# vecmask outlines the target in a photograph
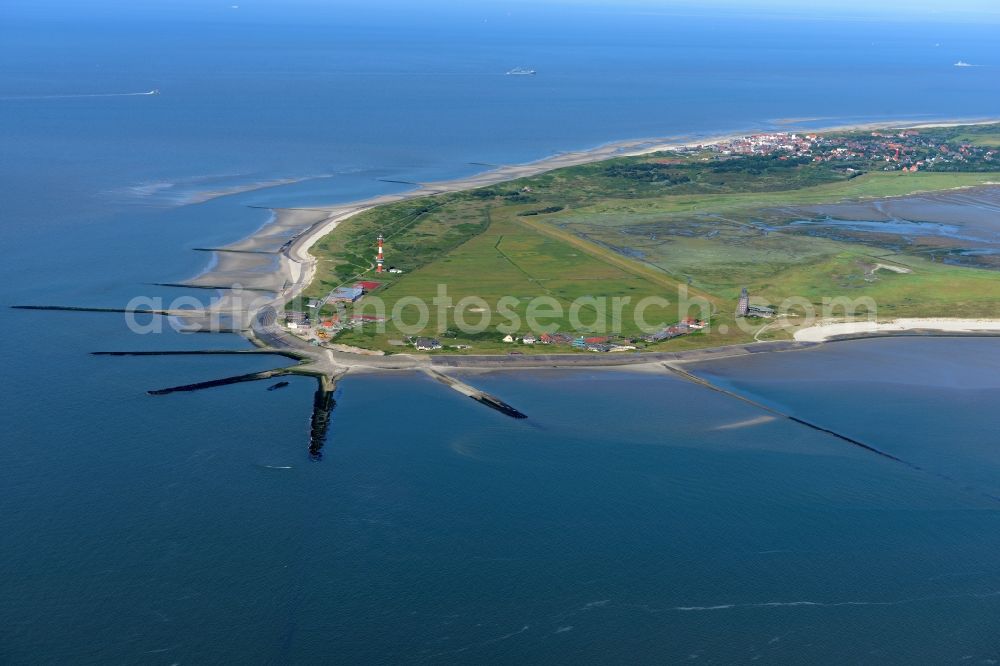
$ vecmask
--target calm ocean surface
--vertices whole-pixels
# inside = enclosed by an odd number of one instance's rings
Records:
[[[0,382],[0,664],[410,663],[668,663],[692,659],[717,663],[941,663],[1000,659],[1000,411],[1000,340],[898,339],[833,344],[821,350],[701,364],[695,372],[768,404],[871,444],[914,465],[906,466],[672,377],[613,372],[539,372],[469,377],[529,414],[527,422],[508,420],[421,376],[351,377],[340,385],[332,432],[320,463],[308,461],[308,420],[314,384],[302,378],[273,394],[257,383],[155,398],[145,390],[278,366],[279,359],[211,357],[107,358],[87,354],[98,349],[191,349],[244,347],[236,336],[132,335],[116,315],[12,311],[2,307],[4,381]],[[190,248],[235,241],[268,220],[260,206],[331,203],[395,190],[376,178],[430,180],[476,172],[471,162],[512,163],[631,137],[702,134],[773,125],[784,118],[814,118],[816,125],[870,119],[1000,115],[1000,55],[994,25],[709,17],[594,7],[576,12],[488,2],[477,9],[281,6],[205,7],[193,2],[118,10],[50,2],[0,8],[0,302],[118,306],[140,293],[171,299],[189,292],[147,285],[184,279],[204,269],[209,257]],[[536,77],[504,77],[503,71],[522,64],[539,70]],[[155,88],[161,96],[85,97]],[[953,68],[959,58],[983,67]]]

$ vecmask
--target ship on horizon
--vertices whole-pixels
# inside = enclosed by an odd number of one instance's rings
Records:
[[[536,75],[536,70],[528,68],[520,67],[516,67],[506,72],[506,75]]]

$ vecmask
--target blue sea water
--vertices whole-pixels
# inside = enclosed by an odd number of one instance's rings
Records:
[[[116,315],[17,311],[3,308],[3,380],[0,384],[0,575],[0,663],[351,663],[616,662],[932,663],[1000,658],[996,416],[1000,346],[993,340],[882,340],[709,364],[696,371],[763,401],[864,441],[913,464],[903,465],[670,377],[613,372],[542,372],[468,377],[530,414],[514,422],[419,376],[350,377],[340,385],[332,433],[319,464],[306,451],[313,384],[303,378],[274,393],[255,383],[155,398],[145,390],[277,366],[282,359],[217,357],[107,358],[88,355],[93,350],[240,348],[236,336],[132,335]],[[191,277],[209,261],[191,248],[235,241],[267,221],[261,206],[327,204],[400,189],[376,179],[431,180],[476,172],[471,162],[513,163],[624,138],[696,134],[781,125],[781,118],[825,125],[854,120],[996,115],[1000,96],[995,24],[910,20],[742,16],[617,5],[442,5],[278,3],[42,4],[0,6],[0,302],[117,306],[142,293],[170,299],[188,292],[148,285]],[[536,77],[502,76],[519,64],[539,70]],[[155,89],[160,96],[93,96]],[[982,67],[953,68],[959,58]]]

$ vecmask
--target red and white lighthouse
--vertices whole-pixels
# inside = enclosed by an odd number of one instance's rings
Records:
[[[377,265],[376,270],[377,273],[383,273],[384,258],[383,247],[384,238],[382,234],[379,234],[377,241],[377,252],[376,261]]]

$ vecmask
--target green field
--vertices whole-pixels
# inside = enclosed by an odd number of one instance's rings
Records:
[[[981,125],[971,125],[948,128],[937,128],[927,131],[945,142],[968,143],[975,145],[991,147],[1000,147],[1000,128],[995,124],[985,124]]]
[[[489,228],[438,260],[393,281],[376,292],[385,309],[378,313],[371,298],[358,304],[355,311],[368,314],[391,314],[401,299],[415,297],[431,305],[423,332],[440,337],[444,343],[469,343],[479,352],[510,348],[500,342],[499,324],[505,333],[529,333],[527,322],[532,306],[537,323],[556,330],[595,334],[616,333],[628,336],[642,333],[635,321],[635,306],[648,296],[669,300],[669,306],[655,301],[644,309],[644,319],[650,323],[672,324],[678,321],[677,298],[679,284],[668,276],[633,263],[602,248],[579,242],[568,242],[555,235],[542,233],[505,210],[491,216]],[[336,340],[343,343],[392,350],[388,341],[416,331],[399,330],[418,323],[416,309],[411,306],[399,310],[401,326],[393,326],[385,333],[377,333],[373,325],[343,333]],[[479,333],[459,334],[459,329],[476,329],[488,317],[491,324]],[[434,305],[444,289],[451,304]],[[714,299],[694,291],[691,298],[703,297],[710,307]],[[571,314],[576,301],[576,318]]]
[[[635,321],[635,304],[651,297],[668,298],[670,306],[654,305],[645,310],[645,321],[670,324],[697,310],[678,310],[678,289],[685,289],[712,313],[712,329],[654,345],[658,349],[678,349],[750,341],[766,321],[747,321],[739,328],[732,313],[741,287],[775,305],[793,296],[799,300],[787,321],[801,324],[806,302],[818,307],[830,299],[875,300],[880,318],[899,316],[1000,316],[1000,273],[976,268],[945,265],[878,244],[839,241],[761,227],[760,221],[785,207],[936,191],[1000,181],[997,172],[848,172],[838,165],[749,161],[742,172],[728,160],[723,170],[706,167],[703,154],[664,160],[661,155],[573,167],[493,187],[386,205],[350,219],[313,248],[321,266],[306,296],[320,296],[333,287],[371,274],[373,239],[385,233],[387,262],[404,270],[404,274],[380,277],[385,286],[355,305],[357,313],[391,314],[403,299],[420,299],[428,304],[428,318],[420,327],[415,306],[403,307],[384,333],[369,325],[340,333],[336,342],[400,352],[392,342],[417,333],[438,337],[444,344],[470,344],[472,353],[511,349],[500,341],[505,332],[528,333],[525,320],[532,302],[542,316],[562,307],[562,315],[539,318],[549,329],[578,333],[616,332],[631,338],[641,332]],[[462,333],[457,314],[469,327],[488,317],[490,322],[482,331]],[[772,326],[761,337],[788,337],[789,332]],[[903,274],[875,267],[884,264],[911,271]],[[444,288],[451,303],[433,303]],[[522,351],[555,351],[552,347],[518,348]],[[578,302],[575,319],[569,315],[572,303]],[[614,306],[613,298],[630,300]]]
[[[547,223],[606,246],[625,247],[640,252],[646,263],[708,292],[732,296],[731,289],[740,285],[755,285],[796,265],[815,266],[826,257],[844,254],[857,256],[859,261],[871,261],[891,253],[882,248],[843,243],[786,233],[763,234],[759,222],[762,209],[909,194],[991,182],[998,174],[930,173],[905,174],[896,172],[865,175],[847,182],[784,192],[753,193],[712,197],[701,195],[634,201],[603,200],[594,204],[545,217]],[[830,284],[847,287],[843,279]]]

